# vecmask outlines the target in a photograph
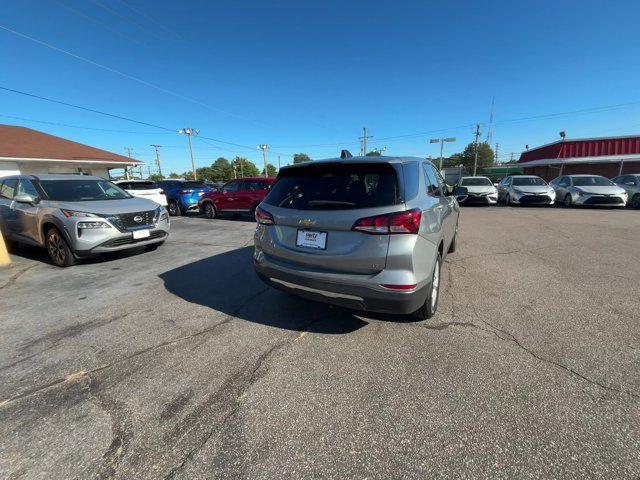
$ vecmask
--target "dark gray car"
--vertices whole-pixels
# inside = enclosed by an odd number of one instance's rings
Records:
[[[612,181],[627,192],[628,204],[637,209],[640,209],[640,174],[626,174],[613,178]]]
[[[260,278],[272,286],[308,298],[355,309],[398,314],[413,314],[420,318],[429,318],[437,311],[441,266],[446,254],[455,251],[458,226],[459,206],[453,193],[433,164],[420,158],[406,157],[351,157],[346,159],[330,159],[283,167],[269,193],[256,210],[257,227],[255,235],[254,267]]]
[[[5,238],[11,242],[18,242],[45,247],[54,263],[59,266],[71,266],[77,259],[102,253],[141,247],[154,250],[166,240],[170,227],[168,214],[164,207],[148,199],[135,198],[112,183],[99,177],[72,175],[24,175],[0,178],[0,227]]]

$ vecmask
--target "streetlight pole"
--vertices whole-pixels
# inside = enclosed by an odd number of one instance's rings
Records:
[[[195,163],[192,146],[192,141],[191,139],[192,135],[199,135],[199,130],[187,127],[179,130],[178,133],[181,134],[186,134],[188,137],[189,146],[192,168],[193,180],[197,180],[197,177]]]
[[[431,139],[430,142],[431,144],[436,143],[440,143],[440,149],[439,166],[439,170],[442,171],[443,165],[443,152],[444,142],[455,142],[457,138],[453,137],[449,137],[447,138]]]
[[[271,147],[265,144],[261,144],[263,145],[258,145],[256,148],[263,151],[262,152],[263,156],[264,174],[265,177],[268,177],[267,167],[266,154],[266,150],[271,148]]]

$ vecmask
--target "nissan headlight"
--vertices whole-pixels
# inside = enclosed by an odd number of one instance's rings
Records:
[[[68,218],[75,217],[80,217],[87,218],[85,217],[94,218],[99,218],[100,216],[92,213],[62,209],[61,208],[61,212]]]
[[[158,221],[168,221],[169,218],[167,210],[163,207],[161,206],[156,209],[155,218]]]
[[[78,222],[77,227],[79,229],[96,229],[111,228],[111,227],[108,223],[100,221],[80,221],[82,222]]]

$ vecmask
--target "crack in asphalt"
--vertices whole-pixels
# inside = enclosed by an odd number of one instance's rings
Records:
[[[421,327],[431,330],[444,330],[456,326],[470,328],[480,330],[491,334],[500,340],[513,343],[520,349],[539,361],[559,368],[589,383],[602,389],[617,393],[626,394],[634,398],[640,398],[640,395],[632,391],[622,388],[613,387],[592,379],[570,367],[556,361],[543,357],[530,348],[524,345],[519,339],[509,332],[503,329],[499,328],[484,320],[479,320],[490,328],[485,328],[473,322],[464,322],[456,321],[442,322],[437,324],[421,325]]]
[[[4,284],[0,285],[0,290],[7,288],[11,286],[16,283],[19,278],[28,271],[37,266],[37,264],[33,264],[19,270],[12,275],[10,277]]]
[[[222,431],[228,423],[241,407],[244,399],[253,385],[267,374],[269,370],[266,366],[278,352],[291,345],[306,336],[312,326],[316,323],[328,319],[338,313],[334,311],[309,321],[295,336],[289,336],[272,346],[268,350],[261,354],[253,364],[240,370],[226,380],[222,387],[214,393],[211,399],[204,405],[222,404],[221,410],[227,412],[219,423],[215,424],[194,447],[190,449],[179,463],[168,471],[163,479],[171,480],[181,473],[187,465],[205,446],[214,435]],[[196,415],[199,421],[182,433],[180,438],[187,436],[197,427],[201,424],[202,416]],[[192,413],[199,414],[199,409]]]
[[[103,480],[113,478],[116,474],[121,461],[127,451],[133,437],[133,424],[124,402],[103,396],[99,394],[99,383],[90,374],[86,373],[87,384],[85,388],[87,395],[94,402],[92,402],[107,414],[111,420],[112,436],[112,440],[108,448],[104,453],[102,462],[98,468],[96,475],[98,479]]]
[[[232,321],[238,313],[240,313],[245,306],[271,288],[267,286],[251,296],[247,297],[238,308],[228,315],[221,321],[210,327],[192,334],[169,340],[156,344],[135,352],[127,356],[114,360],[114,361],[87,371],[81,371],[82,373],[89,374],[96,373],[150,352],[169,346],[207,334]],[[0,407],[24,398],[62,383],[75,374],[69,376],[56,379],[48,383],[34,387],[12,397],[7,398],[4,400],[0,401]]]

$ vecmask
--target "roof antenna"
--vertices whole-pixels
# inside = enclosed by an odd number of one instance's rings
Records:
[[[343,159],[350,158],[354,156],[347,150],[343,149],[344,150],[341,150],[340,158]]]

